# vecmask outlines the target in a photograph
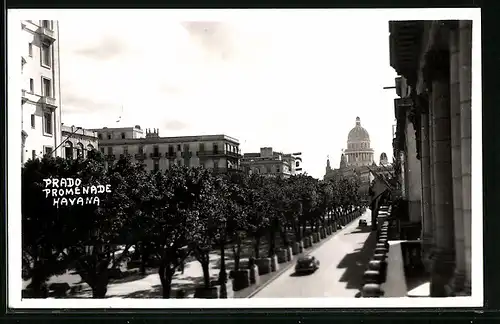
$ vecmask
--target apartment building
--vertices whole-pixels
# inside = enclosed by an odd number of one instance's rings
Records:
[[[277,176],[288,177],[302,171],[300,165],[302,161],[301,156],[300,158],[301,153],[286,154],[279,152],[275,152],[272,147],[262,147],[258,153],[244,153],[241,163],[243,171],[248,174],[263,174],[271,176]]]
[[[240,170],[240,157],[239,140],[225,135],[211,135],[168,137],[159,137],[159,129],[144,130],[137,124],[135,127],[93,129],[97,134],[99,141],[99,148],[108,161],[113,161],[124,155],[129,155],[136,161],[144,163],[147,169],[155,171],[168,169],[171,165],[184,165],[190,167],[202,167],[212,169],[216,172],[222,173]]]
[[[98,149],[98,137],[97,132],[90,130],[83,129],[82,127],[68,126],[63,124],[61,127],[62,134],[63,148],[63,157],[68,158],[74,159],[80,156],[86,159],[87,155],[87,152],[94,149]]]
[[[22,135],[21,158],[22,163],[29,159],[39,158],[46,154],[61,156],[62,149],[57,147],[61,144],[61,110],[59,48],[59,25],[57,21],[47,20],[22,20],[21,25],[20,37],[22,46],[21,51],[22,80],[23,84],[21,92]]]

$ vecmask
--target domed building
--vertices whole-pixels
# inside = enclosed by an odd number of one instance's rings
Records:
[[[324,177],[325,180],[337,177],[349,177],[358,176],[361,182],[360,191],[361,196],[368,195],[370,184],[374,177],[370,170],[388,177],[392,171],[392,165],[388,163],[387,154],[383,152],[380,156],[379,166],[374,162],[374,150],[371,146],[370,137],[368,131],[361,126],[361,121],[358,116],[355,122],[355,126],[349,131],[347,139],[347,149],[343,150],[341,157],[340,165],[338,169],[332,169],[330,163],[329,159],[327,159],[326,173]]]
[[[373,164],[374,160],[373,158],[374,152],[370,145],[370,139],[369,134],[367,130],[361,126],[361,122],[359,117],[357,117],[355,126],[348,134],[347,145],[347,149],[343,151],[347,161],[347,166],[354,166],[356,167],[369,165]]]

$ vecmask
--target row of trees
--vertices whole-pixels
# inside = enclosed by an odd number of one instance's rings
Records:
[[[169,298],[172,279],[176,270],[188,255],[194,255],[202,266],[205,286],[210,287],[209,252],[218,249],[221,255],[220,283],[226,281],[225,250],[229,245],[233,248],[236,270],[238,270],[242,239],[247,238],[254,240],[254,258],[259,258],[260,243],[264,237],[269,241],[269,257],[275,254],[277,239],[281,238],[284,247],[290,244],[287,232],[293,232],[294,240],[301,241],[306,229],[328,224],[359,205],[358,182],[349,178],[324,182],[305,175],[297,175],[286,179],[236,173],[225,175],[217,175],[206,169],[175,166],[163,172],[148,172],[144,166],[123,158],[107,166],[100,152],[91,151],[86,159],[45,158],[27,161],[22,170],[22,217],[23,277],[31,280],[30,287],[35,294],[42,297],[46,290],[46,282],[52,275],[63,273],[69,268],[77,269],[83,279],[92,289],[94,298],[103,298],[107,291],[110,269],[117,267],[132,247],[141,254],[144,264],[150,256],[157,255],[159,262],[158,272],[162,285],[164,298]],[[80,178],[83,185],[111,185],[112,191],[100,195],[101,203],[55,207],[43,191],[45,178]],[[124,251],[116,258],[114,252],[117,245],[125,245]]]

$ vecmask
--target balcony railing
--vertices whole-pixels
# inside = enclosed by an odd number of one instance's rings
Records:
[[[154,159],[158,159],[162,157],[162,153],[161,152],[158,152],[154,153],[150,153],[150,158]]]
[[[135,159],[140,160],[145,160],[146,158],[146,154],[144,153],[138,153],[134,155]]]
[[[47,107],[53,108],[57,108],[57,103],[55,98],[50,97],[46,96],[42,96],[39,101],[39,103]]]
[[[241,155],[241,154],[233,152],[228,152],[230,151],[226,152],[226,155],[230,157],[239,158],[243,157]]]
[[[43,40],[51,43],[55,41],[55,35],[54,31],[46,27],[40,27],[37,31],[40,36],[42,39]]]

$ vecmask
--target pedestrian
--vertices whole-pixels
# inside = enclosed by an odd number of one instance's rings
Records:
[[[180,261],[179,269],[183,275],[184,273],[184,261],[182,261],[184,260]]]

